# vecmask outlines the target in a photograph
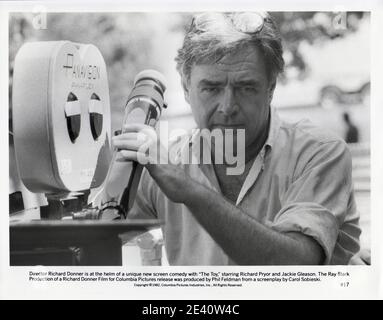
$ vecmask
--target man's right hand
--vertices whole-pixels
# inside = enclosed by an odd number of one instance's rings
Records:
[[[183,169],[176,165],[169,163],[168,157],[164,158],[168,151],[162,145],[154,129],[148,125],[140,124],[129,124],[124,127],[124,133],[112,138],[114,147],[119,148],[123,161],[136,161],[146,167],[149,173],[167,197],[172,201],[178,203],[183,203],[192,196],[192,191],[198,183],[191,178]]]

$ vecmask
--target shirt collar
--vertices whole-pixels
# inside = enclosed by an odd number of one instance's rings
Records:
[[[279,116],[274,107],[270,106],[270,122],[268,135],[267,139],[260,152],[261,156],[263,157],[267,151],[268,146],[270,150],[275,144],[280,127],[281,123],[281,118],[280,120]],[[189,147],[192,147],[196,141],[200,138],[200,130],[196,129],[195,130],[189,140]],[[204,143],[204,148],[208,147],[208,148],[212,147],[210,145],[210,141],[205,141],[208,143]],[[199,153],[193,147],[192,149],[194,154],[196,155]],[[208,150],[203,150],[204,152]]]
[[[259,153],[256,157],[247,175],[243,185],[236,201],[236,205],[239,205],[251,187],[255,182],[259,176],[260,172],[264,170],[264,164],[266,152],[271,150],[276,144],[277,138],[281,123],[281,121],[276,111],[273,107],[270,107],[270,122],[268,136],[264,145]],[[201,156],[195,148],[197,144],[193,143],[197,140],[195,139],[200,139],[200,130],[196,130],[192,135],[189,140],[189,146],[188,150],[192,149],[191,155],[195,157],[195,159],[200,159],[199,166],[208,179],[212,182],[219,191],[220,189],[219,184],[215,176],[213,167],[211,166],[201,165],[203,164]],[[210,145],[208,140],[207,143],[203,143],[203,152],[208,154],[211,162],[210,151]]]
[[[274,107],[270,107],[270,123],[268,137],[263,148],[262,149],[266,147],[264,146],[268,146],[271,148],[275,145],[275,141],[277,137],[280,127],[281,121]]]

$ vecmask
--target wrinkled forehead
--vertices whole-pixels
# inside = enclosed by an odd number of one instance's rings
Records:
[[[215,70],[217,73],[222,72],[233,72],[245,74],[247,73],[251,74],[252,73],[256,74],[262,77],[267,76],[266,71],[265,61],[263,56],[260,50],[255,46],[245,46],[247,47],[242,47],[223,54],[219,57],[210,56],[203,59],[200,59],[192,65],[191,74],[196,73],[192,71],[194,71],[203,69],[211,71]]]

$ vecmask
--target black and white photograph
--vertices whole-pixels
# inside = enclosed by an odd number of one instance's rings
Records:
[[[8,126],[8,214],[3,214],[7,233],[5,271],[20,275],[17,283],[25,282],[34,290],[40,286],[60,286],[62,281],[75,286],[120,281],[121,285],[150,291],[150,287],[180,287],[207,290],[234,287],[245,292],[262,282],[262,288],[282,286],[298,288],[316,286],[323,296],[332,282],[344,290],[354,290],[364,282],[373,287],[372,274],[379,267],[374,218],[371,196],[374,184],[373,145],[374,99],[373,74],[376,70],[373,52],[377,34],[372,10],[309,10],[303,9],[261,11],[257,7],[178,10],[130,10],[123,6],[120,11],[86,3],[82,7],[31,5],[24,7],[20,4],[6,14],[8,31],[6,35],[8,82]],[[356,279],[352,272],[371,275]]]
[[[50,13],[41,16],[25,13],[12,13],[9,18],[9,54],[10,76],[9,143],[10,265],[119,265],[123,264],[214,265],[273,265],[370,264],[370,42],[370,13],[365,12],[191,12],[187,13]]]

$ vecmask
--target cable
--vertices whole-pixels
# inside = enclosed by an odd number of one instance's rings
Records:
[[[117,210],[117,211],[121,218],[121,216],[123,216],[125,220],[127,218],[127,214],[125,210],[119,205],[111,206],[113,205],[109,205],[105,207],[104,207],[99,210],[99,217],[97,218],[101,219],[104,210],[105,211],[107,209],[112,209]]]

